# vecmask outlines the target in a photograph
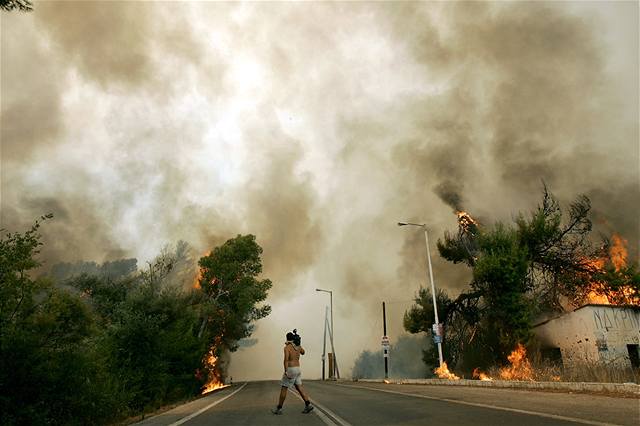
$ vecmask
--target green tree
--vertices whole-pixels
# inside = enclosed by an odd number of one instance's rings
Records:
[[[200,273],[199,283],[203,293],[203,313],[202,334],[208,342],[214,345],[215,351],[213,355],[219,357],[222,352],[227,350],[232,352],[238,349],[238,341],[251,335],[254,328],[253,323],[258,320],[267,316],[271,311],[271,306],[264,304],[260,305],[266,298],[272,283],[269,279],[259,279],[262,269],[261,255],[263,250],[257,243],[253,235],[238,235],[238,236],[213,249],[210,254],[199,259]]]
[[[198,338],[197,332],[200,321],[197,296],[192,292],[183,290],[182,284],[170,279],[184,247],[180,242],[173,253],[166,248],[143,271],[114,280],[104,275],[81,275],[66,282],[80,290],[96,314],[99,331],[95,338],[97,350],[110,375],[109,380],[115,392],[115,418],[152,410],[161,405],[197,394],[202,383],[195,375],[207,347],[204,341]]]
[[[495,342],[492,346],[497,359],[504,360],[517,343],[529,344],[532,315],[532,309],[527,297],[527,291],[530,290],[527,275],[530,262],[527,249],[518,243],[518,237],[515,230],[507,228],[501,224],[497,224],[493,231],[480,234],[478,240],[479,250],[482,255],[478,257],[473,270],[473,289],[478,293],[482,294],[483,302],[487,307],[482,318],[484,331],[487,336],[495,336]]]
[[[0,410],[3,424],[78,424],[97,421],[108,407],[108,403],[102,395],[97,379],[102,373],[100,366],[93,362],[90,338],[94,329],[93,318],[86,305],[79,296],[56,287],[46,278],[32,279],[30,272],[40,264],[36,259],[41,244],[38,232],[41,221],[37,221],[31,229],[23,233],[7,233],[0,241]],[[43,216],[41,220],[50,219],[51,215]]]
[[[414,300],[415,304],[409,310],[405,312],[403,319],[403,325],[405,330],[411,333],[432,333],[432,326],[435,322],[435,316],[433,308],[432,295],[431,291],[425,288],[420,288],[416,297]],[[431,345],[423,350],[423,362],[430,366],[437,365],[439,357],[436,345]],[[436,300],[440,314],[448,309],[452,302],[445,291],[439,289],[436,293]],[[449,360],[457,359],[458,355],[455,351],[455,347],[449,344],[449,340],[447,338],[443,343],[443,356]]]
[[[34,257],[39,253],[40,237],[38,230],[41,225],[41,221],[50,219],[53,215],[47,215],[41,217],[29,230],[23,233],[6,233],[0,240],[0,292],[0,334],[20,323],[23,318],[29,315],[33,308],[33,296],[42,283],[31,279],[28,272],[41,265]]]

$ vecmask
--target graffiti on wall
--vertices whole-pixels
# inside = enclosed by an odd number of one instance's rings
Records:
[[[640,311],[627,308],[600,308],[593,311],[593,317],[596,329],[608,331],[613,330],[627,330],[631,331],[636,330],[640,331]]]

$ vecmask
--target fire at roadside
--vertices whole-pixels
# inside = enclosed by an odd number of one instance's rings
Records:
[[[207,381],[205,384],[201,393],[203,395],[211,392],[215,390],[229,386],[222,381],[222,374],[219,367],[219,358],[215,356],[216,350],[215,344],[210,348],[203,361],[205,370],[207,373]]]
[[[499,368],[497,372],[496,377],[492,377],[488,372],[484,372],[477,368],[473,370],[471,378],[476,380],[483,381],[505,380],[510,381],[537,381],[535,377],[540,377],[544,373],[535,371],[527,356],[526,348],[522,344],[518,344],[508,357],[509,365]],[[441,366],[435,369],[434,373],[439,379],[452,380],[459,380],[463,378],[450,371],[446,361]],[[560,376],[552,374],[549,377],[549,381],[561,381]],[[392,383],[388,380],[384,380],[384,383]]]
[[[534,381],[535,374],[530,362],[527,357],[526,349],[522,344],[518,344],[508,357],[509,365],[499,369],[498,375],[498,379],[503,380],[530,381]],[[460,380],[460,377],[449,371],[446,362],[442,366],[435,369],[434,373],[441,379],[456,380]],[[478,368],[474,368],[471,378],[483,381],[492,381],[496,380],[488,374],[483,372]]]
[[[628,256],[627,241],[617,233],[613,233],[610,240],[606,241],[598,256],[591,258],[584,258],[576,263],[575,273],[589,286],[576,287],[574,295],[568,294],[560,302],[563,312],[568,313],[586,304],[628,306],[640,306],[640,297],[634,272],[636,266],[627,264]],[[557,366],[540,366],[535,369],[527,356],[527,352],[523,343],[517,343],[507,358],[508,365],[491,368],[489,372],[474,368],[472,374],[472,379],[483,381],[505,380],[510,381],[560,381],[561,379]],[[455,209],[459,225],[457,238],[458,244],[454,249],[462,248],[467,250],[470,259],[468,263],[473,267],[478,258],[476,257],[477,247],[473,241],[484,232],[481,226],[468,212]],[[448,380],[460,380],[461,378],[450,370],[445,361],[441,366],[435,369],[434,373],[438,378]],[[632,368],[635,363],[630,354]],[[446,236],[452,242],[453,237]],[[562,233],[563,237],[568,231]]]

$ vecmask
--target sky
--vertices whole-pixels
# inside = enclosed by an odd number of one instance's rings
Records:
[[[610,237],[615,231],[627,240],[632,258],[637,259],[640,234],[638,2],[380,2],[222,3],[199,1],[39,1],[31,13],[1,13],[0,228],[22,230],[44,213],[52,212],[55,218],[43,227],[45,265],[83,260],[104,261],[134,256],[142,266],[167,246],[184,239],[200,254],[238,234],[253,233],[264,250],[264,276],[275,282],[268,300],[273,314],[257,323],[254,345],[233,353],[229,370],[234,380],[276,378],[281,374],[284,333],[297,327],[307,351],[303,364],[306,378],[320,376],[324,314],[330,297],[315,288],[333,290],[336,355],[342,375],[347,375],[361,349],[378,349],[382,332],[381,302],[387,301],[388,334],[393,342],[402,332],[402,316],[420,286],[428,286],[424,235],[419,228],[397,227],[398,220],[428,224],[436,286],[456,295],[468,282],[468,270],[445,262],[437,254],[434,241],[458,227],[453,208],[463,208],[487,226],[533,209],[540,202],[543,181],[565,206],[582,193],[591,198],[596,233]]]

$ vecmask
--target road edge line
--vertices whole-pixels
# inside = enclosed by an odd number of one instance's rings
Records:
[[[230,394],[210,404],[194,413],[193,413],[188,416],[181,419],[176,422],[170,424],[169,426],[177,426],[183,424],[201,414],[214,406],[219,404],[237,393],[243,389],[249,382],[245,382],[241,387]]]
[[[485,404],[435,397],[401,392],[355,385],[343,385],[335,383],[337,386],[348,387],[353,387],[363,389],[389,393],[407,396],[446,402],[483,408],[512,412],[549,418],[559,420],[567,421],[595,426],[621,426],[616,424],[599,422],[576,418],[525,410],[496,406]]]

